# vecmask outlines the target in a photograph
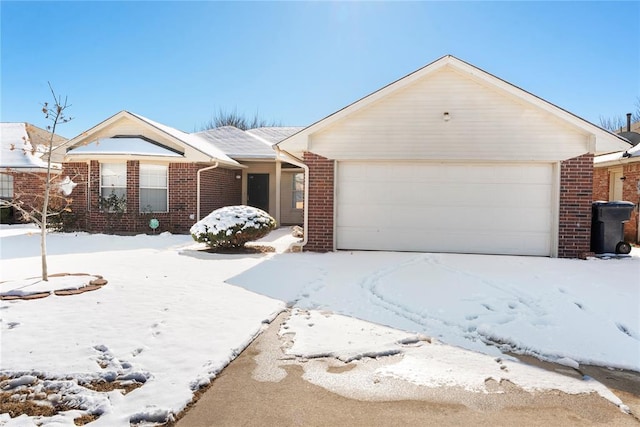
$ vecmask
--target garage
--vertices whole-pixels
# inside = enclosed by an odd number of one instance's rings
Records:
[[[553,163],[483,163],[411,162],[393,161],[385,162],[343,161],[336,165],[336,249],[412,251],[535,255],[552,256],[553,202]]]
[[[463,61],[448,55],[423,67],[329,115],[279,143],[276,147],[284,154],[304,163],[306,168],[305,223],[304,250],[322,252],[337,250],[372,250],[549,256],[567,258],[590,257],[593,154],[617,151],[629,146],[622,139],[540,98]]]

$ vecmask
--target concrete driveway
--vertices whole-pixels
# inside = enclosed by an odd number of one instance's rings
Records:
[[[625,390],[611,389],[631,408],[632,414],[625,414],[617,407],[597,394],[570,395],[555,390],[535,393],[527,392],[508,382],[493,385],[493,393],[478,393],[450,387],[427,388],[399,380],[385,381],[377,385],[384,388],[385,399],[363,400],[358,392],[355,397],[336,394],[303,379],[303,367],[309,361],[285,355],[282,349],[288,344],[278,333],[280,326],[289,314],[283,313],[237,358],[228,366],[181,416],[175,424],[180,427],[215,426],[398,426],[412,425],[457,426],[463,425],[490,426],[577,426],[594,425],[639,426],[640,422],[636,414],[640,414],[640,395],[637,375],[619,383]],[[327,369],[338,375],[350,371],[356,362],[344,363],[327,358]],[[549,364],[543,367],[567,373],[566,367]],[[392,362],[392,357],[375,359],[381,364]],[[605,377],[606,373],[595,370],[589,375]],[[394,396],[412,396],[398,400]]]

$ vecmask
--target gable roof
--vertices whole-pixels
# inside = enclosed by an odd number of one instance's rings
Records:
[[[451,55],[447,55],[403,77],[337,111],[307,127],[277,144],[280,148],[291,153],[297,154],[307,150],[309,136],[320,131],[383,98],[388,96],[429,75],[445,67],[450,67],[470,77],[475,78],[502,92],[510,95],[528,104],[545,111],[565,122],[592,135],[592,140],[590,152],[610,152],[627,149],[629,145],[626,140],[613,133],[599,127],[541,98]]]
[[[232,159],[219,149],[201,137],[195,134],[189,134],[179,130],[162,124],[149,119],[143,116],[124,110],[112,116],[90,129],[68,141],[64,146],[69,150],[68,154],[73,155],[72,150],[79,154],[82,151],[76,151],[75,146],[92,135],[114,123],[124,117],[128,118],[140,124],[151,128],[167,137],[171,140],[183,146],[188,146],[210,158],[211,161],[216,161],[223,165],[238,167],[242,167],[239,163]],[[97,143],[92,154],[95,154],[103,150]],[[109,154],[108,150],[100,152],[103,154]],[[104,147],[105,150],[110,147]]]
[[[609,154],[594,157],[594,165],[597,167],[617,165],[630,162],[636,162],[640,161],[640,143],[627,150]]]
[[[227,155],[235,159],[275,159],[275,152],[271,146],[247,132],[232,126],[223,126],[196,133],[195,135],[205,139]]]
[[[276,158],[276,154],[273,148],[274,144],[282,140],[303,129],[303,127],[268,127],[256,128],[244,131],[232,126],[221,126],[223,127],[214,128],[196,133],[199,136],[205,139],[232,158],[238,160],[265,159],[272,160]]]
[[[99,138],[92,142],[86,145],[81,145],[71,149],[66,155],[89,155],[87,154],[100,155],[116,154],[123,155],[150,156],[165,157],[177,157],[181,158],[182,154],[164,147],[140,137],[115,137],[113,138]]]
[[[304,127],[261,127],[247,130],[246,132],[261,139],[262,140],[272,145],[278,143],[287,138],[295,134],[304,129]]]
[[[28,123],[21,122],[19,123],[0,123],[0,168],[39,172],[46,171],[47,167],[47,163],[42,157],[47,152],[46,145],[49,141],[46,136],[52,135],[47,131],[39,128]],[[54,134],[54,143],[58,143],[65,140],[64,138]],[[51,167],[54,169],[60,169],[60,165],[54,162]]]

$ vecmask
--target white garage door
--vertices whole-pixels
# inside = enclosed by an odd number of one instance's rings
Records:
[[[412,162],[339,162],[337,166],[336,244],[338,249],[444,252],[535,255],[551,256],[553,166],[548,164],[460,164]]]

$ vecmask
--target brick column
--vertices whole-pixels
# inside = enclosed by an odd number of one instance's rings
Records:
[[[593,196],[593,154],[586,154],[561,162],[560,181],[560,195],[558,241],[558,258],[584,258],[590,251],[591,215]]]
[[[72,200],[70,207],[75,218],[76,223],[75,225],[79,230],[87,230],[88,212],[88,200],[89,164],[82,162],[69,162],[63,164],[63,169],[61,177],[69,176],[77,185],[73,190],[71,195],[69,196]]]
[[[305,152],[303,156],[303,162],[309,166],[309,198],[306,202],[308,205],[308,228],[306,231],[308,238],[308,242],[303,250],[318,252],[325,252],[333,250],[334,215],[334,161],[320,156],[310,152]]]

